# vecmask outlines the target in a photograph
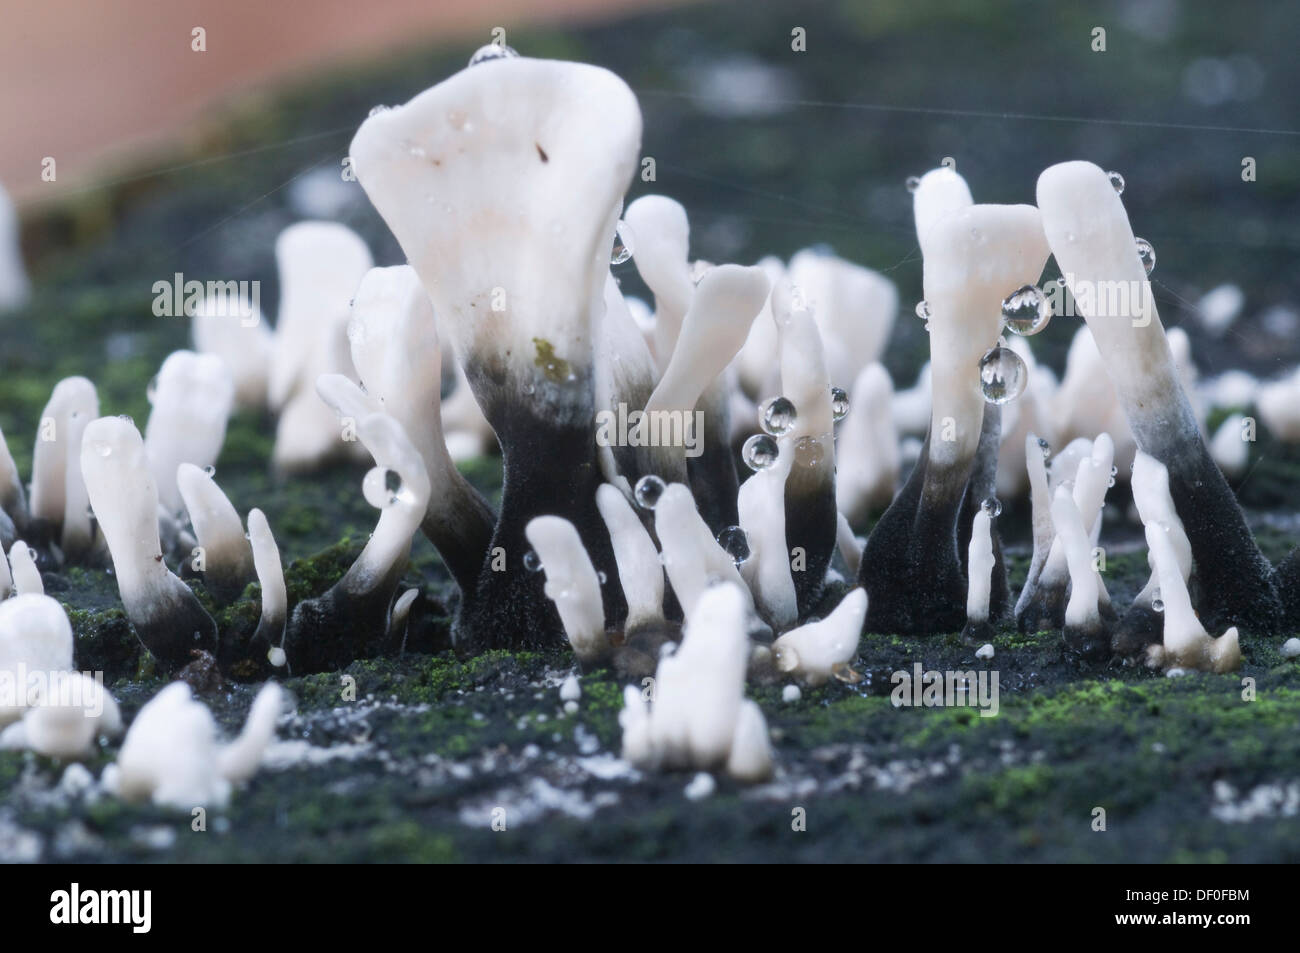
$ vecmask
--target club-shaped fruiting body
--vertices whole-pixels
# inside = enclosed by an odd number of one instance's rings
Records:
[[[151,800],[154,804],[188,812],[197,807],[225,808],[234,786],[248,780],[254,774],[273,735],[282,704],[282,692],[276,683],[268,683],[258,692],[241,735],[227,745],[220,742],[216,723],[206,705],[194,698],[188,684],[176,681],[163,689],[142,708],[131,725],[122,744],[110,784],[125,800]]]
[[[152,407],[144,434],[145,451],[162,506],[168,514],[180,513],[183,503],[178,486],[178,467],[185,462],[203,469],[214,465],[224,442],[226,427],[233,405],[234,390],[230,372],[223,361],[214,355],[177,350],[167,357],[149,389],[149,397]]]
[[[0,733],[0,749],[26,749],[47,757],[69,760],[87,757],[95,753],[97,738],[115,736],[121,731],[122,723],[118,705],[99,680],[80,672],[48,672],[21,720],[10,725]]]
[[[785,481],[785,540],[790,552],[799,611],[806,615],[820,598],[835,543],[838,514],[836,507],[834,427],[830,379],[827,371],[824,346],[810,307],[801,290],[783,279],[772,290],[771,307],[779,338],[781,395],[793,403],[797,416],[784,434],[794,455],[793,465]]]
[[[165,670],[173,670],[190,662],[194,649],[217,653],[216,625],[189,588],[166,567],[158,532],[158,497],[141,436],[128,418],[104,417],[91,422],[85,429],[79,456],[91,506],[110,553],[119,590],[128,617],[143,645],[157,658]]]
[[[1204,444],[1195,414],[1180,384],[1178,374],[1124,207],[1105,171],[1087,162],[1067,162],[1047,168],[1038,179],[1037,197],[1050,247],[1073,292],[1080,283],[1106,288],[1117,282],[1133,291],[1112,308],[1102,306],[1103,295],[1075,295],[1077,308],[1086,320],[1127,417],[1138,447],[1168,467],[1172,498],[1185,523],[1205,593],[1202,616],[1222,625],[1238,624],[1267,631],[1276,625],[1281,607],[1268,562],[1259,551],[1231,491]]]
[[[33,452],[29,539],[42,550],[51,544],[70,550],[69,555],[75,558],[83,555],[90,547],[92,535],[84,483],[79,468],[79,449],[82,431],[99,413],[98,397],[93,383],[85,377],[69,377],[58,382],[41,414]]]
[[[358,655],[359,647],[372,654],[385,648],[382,641],[366,640],[367,633],[386,632],[390,607],[409,554],[412,538],[424,517],[431,488],[423,460],[399,423],[386,413],[371,413],[358,420],[357,435],[374,459],[375,465],[366,475],[362,487],[367,501],[380,510],[379,521],[362,551],[344,576],[324,594],[299,603],[293,611],[283,643],[288,662],[298,671],[318,671],[345,665]]]
[[[647,701],[638,685],[625,688],[625,706],[619,717],[623,730],[623,757],[638,767],[650,769],[724,769],[741,780],[759,780],[771,773],[772,759],[765,721],[757,705],[743,696],[750,644],[747,634],[749,607],[743,588],[724,582],[702,594],[694,617],[688,619],[680,648],[661,658],[653,684],[653,698]]]
[[[1172,529],[1166,524],[1153,522],[1146,525],[1145,534],[1160,585],[1160,597],[1163,602],[1163,644],[1150,646],[1147,663],[1164,667],[1219,672],[1233,671],[1240,666],[1241,657],[1237,627],[1231,627],[1218,639],[1209,636],[1193,609],[1172,538]]]
[[[609,534],[618,570],[618,574],[628,608],[624,631],[629,636],[641,629],[662,627],[664,623],[664,571],[654,542],[624,494],[612,484],[602,484],[597,491],[597,505]]]
[[[73,633],[68,617],[57,601],[41,594],[21,594],[0,602],[0,689],[0,727],[21,718],[27,705],[27,676],[38,673],[45,674],[70,671],[73,663]]]
[[[868,597],[864,589],[856,588],[846,594],[832,612],[824,619],[802,625],[783,634],[773,644],[772,651],[779,669],[800,678],[810,686],[822,685],[833,676],[844,674],[856,655],[867,608]]]
[[[256,411],[267,407],[269,375],[275,347],[275,336],[254,302],[238,302],[234,309],[228,297],[210,296],[197,306],[192,319],[191,332],[195,352],[217,356],[223,363],[231,375],[235,407]]]
[[[352,361],[372,408],[390,414],[402,427],[424,461],[432,491],[422,527],[462,589],[472,588],[488,552],[495,516],[485,498],[460,474],[448,453],[443,437],[440,409],[442,355],[432,306],[414,270],[409,265],[368,270],[355,293],[348,330]]]
[[[1056,439],[1056,426],[1053,417],[1053,399],[1059,385],[1050,367],[1038,364],[1034,357],[1027,338],[1012,334],[1009,343],[1010,347],[1024,361],[1029,378],[1025,391],[1020,398],[1001,407],[1002,419],[1001,444],[996,465],[996,491],[999,500],[1011,501],[1022,497],[1027,487],[1027,446],[1025,438],[1031,432],[1043,438],[1050,446]]]
[[[673,199],[659,195],[646,195],[629,204],[623,217],[635,238],[634,265],[654,297],[655,303],[651,336],[652,352],[661,371],[666,368],[674,352],[681,327],[694,293],[689,256],[689,222],[684,208]]]
[[[1255,399],[1260,419],[1268,430],[1279,440],[1290,443],[1300,442],[1300,368],[1285,378],[1263,384],[1258,389]]]
[[[1105,630],[1100,611],[1105,590],[1101,578],[1092,561],[1090,536],[1075,497],[1067,487],[1057,487],[1053,497],[1051,512],[1057,536],[1053,546],[1054,551],[1059,547],[1067,563],[1069,576],[1069,599],[1063,612],[1063,625],[1066,645],[1086,657],[1103,656],[1109,647],[1109,634]]]
[[[590,665],[604,657],[609,649],[606,633],[601,591],[601,582],[576,530],[570,522],[559,517],[543,516],[531,520],[526,529],[526,536],[540,562],[546,577],[545,592],[555,605],[569,642],[580,662]]]
[[[1065,445],[1079,438],[1091,440],[1103,432],[1110,434],[1115,444],[1115,458],[1117,469],[1127,474],[1137,448],[1134,438],[1114,384],[1108,375],[1106,365],[1093,334],[1087,325],[1081,325],[1075,333],[1067,353],[1064,375],[1049,404],[1054,432],[1044,431],[1043,436],[1053,445]]]
[[[14,591],[20,595],[29,594],[44,595],[44,587],[41,575],[36,563],[36,555],[33,549],[22,540],[17,540],[11,547],[9,553],[9,564]]]
[[[253,551],[245,534],[237,510],[215,481],[212,471],[186,461],[178,466],[175,481],[193,529],[198,548],[185,559],[191,571],[202,577],[206,586],[219,600],[230,600],[238,596],[254,577]]]
[[[248,537],[261,593],[261,613],[254,640],[267,643],[270,647],[268,658],[274,667],[282,667],[286,660],[283,644],[287,614],[287,591],[279,550],[266,518],[260,509],[254,508],[248,513]]]
[[[892,381],[882,364],[872,363],[862,369],[852,383],[849,414],[842,424],[836,447],[836,495],[838,510],[847,517],[851,525],[862,525],[871,513],[884,509],[893,500],[901,465],[897,430],[891,410],[894,394]]]
[[[29,299],[30,287],[23,264],[19,239],[18,219],[11,201],[6,191],[0,185],[0,312],[20,307]]]
[[[689,622],[699,601],[709,589],[721,582],[734,583],[752,611],[754,602],[732,558],[719,544],[700,514],[689,489],[681,484],[669,484],[663,491],[654,508],[654,528],[660,543],[665,571],[685,618]]]
[[[593,323],[603,314],[605,284],[621,196],[631,180],[639,152],[641,125],[635,98],[624,83],[606,70],[581,64],[512,58],[466,69],[402,105],[370,116],[360,128],[349,150],[358,179],[406,253],[447,330],[482,410],[498,435],[503,451],[504,489],[500,515],[491,542],[517,569],[527,548],[523,527],[539,512],[560,516],[573,522],[600,572],[613,573],[613,561],[594,501],[601,478],[594,439]],[[475,587],[465,590],[455,626],[460,643],[471,648],[549,644],[563,638],[539,578],[491,571],[486,562]],[[625,610],[612,585],[605,616],[618,624]]]
[[[329,373],[352,373],[346,332],[350,300],[373,261],[365,242],[343,225],[324,222],[302,222],[286,228],[275,242],[281,293],[268,386],[268,403],[279,415],[273,461],[278,470],[291,472],[314,468],[329,458],[342,454],[348,447],[334,414],[321,402],[314,389],[318,376]]]
[[[772,465],[756,472],[741,485],[737,502],[740,527],[745,533],[749,554],[740,567],[742,577],[752,593],[759,615],[777,632],[785,632],[796,624],[798,617],[797,597],[787,545],[785,492],[787,480],[795,463],[794,440],[787,436],[779,439],[777,459]]]
[[[1226,417],[1215,431],[1209,443],[1209,449],[1212,457],[1227,478],[1234,481],[1242,478],[1248,472],[1250,457],[1250,444],[1245,435],[1245,416],[1239,413],[1234,413]]]
[[[12,543],[16,533],[20,532],[26,527],[28,519],[28,507],[26,495],[17,466],[9,449],[2,430],[0,430],[0,547],[7,549]]]
[[[974,514],[967,552],[967,562],[968,587],[966,604],[967,620],[964,635],[984,640],[990,617],[990,597],[995,563],[991,530],[992,516],[988,508],[982,507]]]
[[[998,444],[996,432],[984,437],[984,464],[976,471],[976,457],[986,425],[1001,421],[997,414],[986,414],[979,367],[982,356],[998,342],[1002,301],[1012,290],[1036,281],[1049,255],[1038,210],[1031,206],[969,205],[969,193],[952,170],[936,170],[923,178],[914,198],[918,234],[924,258],[925,299],[929,308],[932,396],[930,429],[921,458],[905,486],[873,530],[864,553],[859,579],[870,595],[868,630],[895,632],[955,631],[964,623],[967,585],[959,551],[958,528],[963,506],[969,519],[983,499],[975,499],[970,487],[986,485],[991,493]]]

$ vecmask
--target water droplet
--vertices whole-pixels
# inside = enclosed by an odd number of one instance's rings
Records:
[[[1112,186],[1117,194],[1123,194],[1125,187],[1125,179],[1118,171],[1108,171],[1107,176]]]
[[[822,443],[817,439],[811,436],[802,436],[795,443],[795,460],[796,464],[808,467],[818,466],[824,459],[825,453]]]
[[[535,573],[540,570],[542,566],[541,561],[536,552],[530,549],[526,551],[523,557],[523,564],[526,571]]]
[[[793,426],[797,418],[797,410],[792,401],[782,396],[777,396],[765,402],[761,409],[761,422],[762,428],[765,432],[774,436],[780,436],[788,432]]]
[[[981,504],[982,510],[987,513],[992,519],[1000,516],[1002,509],[1002,505],[999,499],[995,497],[990,497],[983,500]]]
[[[637,504],[642,508],[648,510],[654,509],[666,488],[665,482],[659,477],[653,474],[646,474],[639,479],[634,489],[634,497]]]
[[[748,559],[751,553],[745,531],[740,526],[729,526],[720,531],[717,537],[717,541],[733,560],[738,565]]]
[[[1046,327],[1052,316],[1051,304],[1046,295],[1035,285],[1026,284],[1004,299],[1001,305],[1004,328],[1020,335],[1029,336],[1037,334]]]
[[[1165,607],[1163,600],[1158,597],[1154,597],[1151,603],[1152,610],[1158,613],[1163,612]]]
[[[777,668],[783,672],[791,672],[798,668],[800,660],[796,650],[792,647],[788,645],[773,649],[774,660]]]
[[[133,426],[134,426],[134,422],[132,417],[127,414],[118,415],[117,419]]]
[[[267,658],[270,664],[274,667],[278,668],[282,667],[286,664],[287,658],[286,654],[283,648],[279,647],[273,647],[268,652]]]
[[[400,476],[394,471],[385,467],[377,466],[368,471],[363,480],[363,495],[369,504],[380,509],[386,508],[397,502],[402,491],[402,482]]]
[[[747,466],[756,471],[766,469],[775,463],[779,454],[778,442],[771,436],[765,433],[752,435],[744,444],[742,450],[742,457]]]
[[[844,419],[847,415],[849,411],[849,398],[847,393],[843,388],[832,386],[831,391],[831,400],[833,419],[837,421]]]
[[[203,468],[204,474],[210,478],[216,477],[215,476],[216,469],[214,465],[209,464]]]
[[[921,299],[915,306],[914,311],[917,317],[923,320],[928,321],[932,315],[927,300]]]
[[[1114,487],[1116,483],[1116,477],[1112,474],[1108,479],[1107,487]]]
[[[920,183],[920,178],[916,176],[908,176],[905,181],[905,186],[909,193],[914,193],[918,190]]]
[[[633,235],[630,228],[626,222],[620,219],[616,226],[616,234],[610,260],[610,265],[618,265],[626,262],[631,259],[634,253]]]
[[[1156,254],[1152,245],[1146,240],[1138,237],[1135,241],[1138,254],[1144,268],[1145,272],[1148,276],[1152,273],[1156,263]]]
[[[368,117],[374,117],[390,110],[389,106],[382,104],[371,107],[368,113]]]
[[[96,452],[102,457],[109,457],[112,453],[112,445],[106,441],[96,441],[93,445]]]
[[[603,571],[598,571],[597,573],[598,581],[600,585],[604,585],[607,581],[607,574]]]
[[[493,42],[479,48],[470,58],[468,66],[472,67],[485,62],[518,57],[518,53],[512,48],[506,45]]]
[[[1050,444],[1043,438],[1038,438],[1038,445],[1045,459],[1051,456],[1051,452]]]
[[[1023,392],[1027,383],[1027,368],[1020,356],[1007,347],[998,346],[989,350],[981,360],[979,366],[981,389],[986,402],[999,405],[1007,403],[1019,397]]]

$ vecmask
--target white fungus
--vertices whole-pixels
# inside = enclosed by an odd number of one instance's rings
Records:
[[[587,663],[596,662],[608,649],[599,577],[575,528],[569,521],[557,516],[541,516],[529,521],[525,531],[546,575],[545,594],[554,602],[570,644],[580,661]]]
[[[9,561],[14,591],[19,595],[33,594],[41,596],[44,592],[43,581],[35,560],[35,553],[25,541],[17,540],[10,549]]]
[[[868,602],[866,589],[856,588],[845,595],[833,611],[822,620],[807,623],[781,635],[772,646],[779,670],[800,676],[806,684],[813,686],[824,684],[831,677],[841,672],[856,656]]]
[[[183,506],[176,475],[181,463],[190,463],[202,469],[214,466],[224,442],[227,423],[233,407],[234,390],[230,372],[219,357],[187,351],[175,351],[166,358],[150,389],[149,397],[152,407],[145,430],[144,446],[161,504],[169,514],[178,513]]]

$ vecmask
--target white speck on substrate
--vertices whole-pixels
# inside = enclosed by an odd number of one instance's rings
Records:
[[[791,684],[784,687],[782,693],[782,700],[787,703],[793,703],[801,700],[801,691],[799,686]]]
[[[990,643],[986,643],[979,648],[975,654],[975,658],[984,660],[992,659],[995,653],[994,646]]]
[[[712,796],[716,788],[716,783],[712,775],[706,772],[699,772],[684,789],[683,793],[689,800],[696,801]]]
[[[1280,651],[1284,658],[1293,658],[1300,657],[1300,638],[1292,637],[1284,642]]]

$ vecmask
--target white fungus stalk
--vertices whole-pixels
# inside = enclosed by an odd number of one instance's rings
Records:
[[[653,326],[653,352],[661,371],[666,368],[675,350],[680,329],[694,293],[689,260],[689,224],[685,210],[678,202],[661,195],[648,195],[637,199],[627,207],[623,217],[634,237],[634,265],[655,299]]]
[[[658,374],[654,357],[612,274],[607,276],[604,295],[605,311],[603,319],[597,323],[594,362],[595,405],[598,409],[596,438],[602,476],[629,495],[642,475],[653,474],[669,482],[681,482],[687,479],[686,459],[680,447],[660,446],[660,440],[648,442],[640,438],[650,435],[644,427],[634,426],[634,415],[641,414],[654,389]],[[630,429],[625,439],[616,431],[621,415],[626,417]]]
[[[217,484],[211,472],[193,463],[181,463],[177,469],[176,478],[177,487],[193,528],[199,551],[187,557],[191,568],[202,576],[206,585],[219,599],[231,599],[238,595],[254,577],[253,553],[245,534],[237,511],[226,495]]]
[[[663,624],[664,572],[658,551],[645,527],[622,492],[610,484],[602,484],[597,493],[597,506],[610,535],[620,580],[628,606],[625,631],[630,633],[647,626],[656,627]]]
[[[545,594],[554,602],[570,644],[581,663],[589,665],[596,663],[608,652],[600,579],[576,530],[569,521],[553,516],[542,516],[531,520],[526,529],[526,537],[540,560],[542,569],[546,576]]]
[[[423,459],[432,489],[422,527],[463,589],[472,586],[488,550],[495,516],[485,498],[461,475],[447,451],[442,429],[440,407],[442,357],[433,308],[414,270],[409,265],[368,270],[355,294],[348,331],[352,362],[374,407],[391,415],[401,426]]]
[[[73,632],[66,613],[56,600],[40,594],[19,595],[0,602],[0,688],[7,689],[0,694],[0,727],[22,718],[26,708],[28,675],[69,671],[73,663]]]
[[[1025,458],[1031,495],[1032,553],[1026,581],[1014,610],[1015,616],[1019,620],[1037,590],[1038,581],[1055,537],[1051,514],[1051,496],[1046,464],[1046,451],[1037,434],[1030,432],[1025,435]]]
[[[732,764],[740,780],[759,781],[771,773],[770,749],[766,744],[766,725],[759,710],[743,697],[750,644],[746,633],[749,610],[743,588],[729,583],[710,588],[701,598],[696,617],[688,620],[680,648],[660,660],[654,683],[654,697],[649,706],[636,685],[625,689],[625,708],[619,717],[623,728],[623,757],[640,768],[713,770]]]
[[[1089,535],[1075,500],[1067,487],[1060,487],[1055,492],[1052,505],[1053,522],[1057,532],[1057,539],[1068,565],[1070,586],[1070,596],[1064,612],[1064,625],[1068,641],[1081,649],[1102,635],[1102,623],[1099,606],[1102,589],[1099,576],[1092,563]]]
[[[223,808],[228,805],[233,785],[247,780],[255,771],[273,735],[281,704],[281,690],[272,682],[263,687],[254,702],[242,735],[227,746],[220,743],[215,720],[206,706],[192,697],[189,685],[176,681],[162,690],[140,710],[125,736],[110,782],[120,796],[131,801],[151,800],[154,804],[187,812],[197,807]]]
[[[731,555],[720,546],[697,510],[694,499],[686,486],[674,483],[665,488],[655,506],[655,530],[661,545],[666,574],[688,623],[699,601],[715,582],[731,582],[748,598],[749,593]]]
[[[143,644],[169,669],[189,663],[192,650],[216,651],[216,626],[190,590],[164,563],[158,532],[158,494],[147,462],[142,437],[128,418],[103,417],[87,425],[81,449],[81,466],[94,513],[110,552],[119,589],[126,613]]]
[[[776,393],[779,389],[779,344],[776,325],[773,319],[770,296],[752,325],[748,336],[734,363],[745,398],[752,402]],[[787,271],[784,263],[776,256],[767,256],[757,263],[763,269],[773,287],[786,278]],[[757,427],[757,414],[746,433],[751,432]]]
[[[1237,627],[1231,627],[1218,639],[1210,638],[1193,609],[1172,539],[1172,534],[1167,525],[1153,522],[1146,525],[1145,533],[1160,584],[1161,598],[1163,602],[1163,646],[1153,646],[1148,656],[1148,662],[1166,667],[1218,672],[1232,671],[1240,667],[1241,657]]]
[[[838,510],[846,516],[851,524],[861,525],[871,513],[885,508],[892,499],[897,485],[901,465],[898,436],[891,410],[894,393],[891,379],[886,369],[880,363],[872,363],[862,369],[851,384],[849,416],[843,421],[836,445],[836,497]]]
[[[177,481],[177,469],[183,463],[193,464],[201,469],[215,465],[224,441],[227,423],[233,407],[234,390],[230,372],[223,361],[214,355],[203,355],[190,351],[175,351],[166,358],[148,393],[152,407],[145,430],[144,445],[161,503],[168,514],[179,514],[183,504]]]
[[[837,547],[849,573],[850,577],[856,577],[859,571],[864,547],[864,543],[854,532],[847,518],[840,512],[837,523]]]
[[[760,615],[776,632],[784,632],[796,624],[798,616],[796,592],[787,547],[785,498],[785,485],[794,463],[793,441],[786,437],[780,439],[778,457],[772,465],[756,472],[741,485],[737,501],[740,525],[745,534],[749,552],[748,558],[741,564],[740,571],[753,596]]]
[[[847,677],[847,667],[856,657],[868,601],[866,590],[855,588],[845,595],[837,606],[826,618],[800,626],[779,637],[772,646],[779,670],[795,675],[811,686],[822,685],[833,676]]]
[[[1047,438],[1065,444],[1079,438],[1093,439],[1102,432],[1110,434],[1116,445],[1116,466],[1126,474],[1136,449],[1132,431],[1093,334],[1087,325],[1082,325],[1075,333],[1067,354],[1064,375],[1049,404],[1055,435],[1046,434]]]
[[[1011,335],[1010,348],[1024,360],[1029,378],[1025,392],[1018,399],[1003,407],[1001,445],[998,456],[996,477],[997,497],[1002,500],[1010,500],[1021,496],[1026,488],[1028,446],[1025,437],[1031,432],[1043,438],[1050,445],[1057,439],[1055,425],[1052,416],[1052,401],[1058,385],[1054,374],[1050,368],[1035,361],[1027,337]]]
[[[261,592],[261,611],[255,639],[271,645],[268,658],[274,667],[282,667],[285,663],[285,653],[282,646],[288,606],[287,591],[279,550],[266,517],[260,509],[254,508],[248,514],[248,536],[257,577]]]
[[[1275,626],[1282,610],[1271,567],[1257,547],[1234,496],[1205,447],[1194,412],[1181,386],[1179,376],[1125,209],[1106,172],[1088,162],[1067,162],[1047,168],[1040,176],[1036,193],[1049,243],[1102,356],[1139,448],[1157,458],[1169,469],[1171,494],[1185,522],[1203,584],[1203,615],[1220,623],[1252,625],[1265,632]],[[1116,287],[1126,292],[1118,303],[1097,290]]]
[[[35,560],[35,553],[25,541],[17,540],[10,549],[9,558],[14,589],[19,596],[29,594],[40,595],[44,593],[43,581]]]
[[[992,576],[995,564],[991,534],[991,515],[988,510],[981,507],[973,517],[967,557],[968,588],[967,601],[967,626],[979,626],[988,623]]]
[[[275,347],[275,340],[272,330],[253,301],[232,300],[229,296],[208,296],[195,310],[192,320],[191,333],[195,351],[219,357],[230,373],[234,392],[234,405],[240,409],[261,410],[267,406],[270,367]]]
[[[93,383],[85,377],[69,377],[58,382],[42,412],[33,452],[30,517],[54,541],[61,540],[67,518],[71,519],[70,536],[80,544],[88,543],[90,531],[85,505],[84,484],[77,467],[80,435],[86,423],[98,416],[98,397]],[[74,511],[80,502],[80,512]]]
[[[789,264],[789,280],[801,290],[813,313],[826,351],[826,363],[832,384],[847,389],[860,371],[880,358],[893,328],[898,308],[898,293],[893,283],[875,271],[819,251],[806,249],[795,254]]]

